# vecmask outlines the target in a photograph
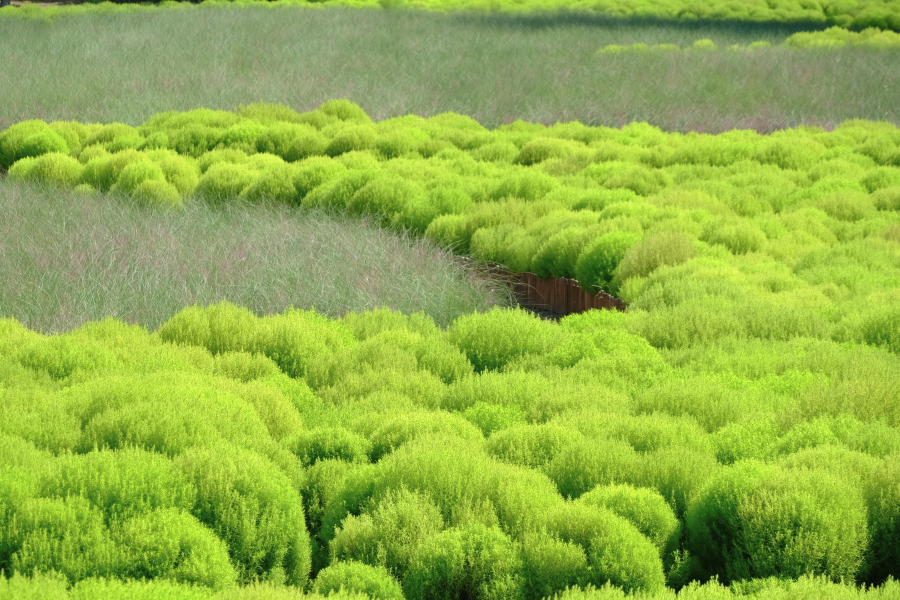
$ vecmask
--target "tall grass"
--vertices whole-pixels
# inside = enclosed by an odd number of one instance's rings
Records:
[[[407,313],[423,311],[445,325],[458,315],[487,308],[509,299],[496,284],[483,279],[458,259],[426,242],[387,232],[370,223],[263,205],[216,206],[194,201],[179,212],[152,209],[121,198],[92,195],[32,185],[3,182],[0,191],[0,315],[14,317],[29,327],[47,333],[68,330],[85,322],[110,316],[153,329],[187,305],[214,303],[225,299],[261,314],[280,312],[291,306],[316,309],[332,316],[384,305]]]
[[[830,50],[771,48],[749,52],[629,53],[597,56],[596,50],[609,44],[668,43],[685,47],[704,37],[722,47],[762,40],[777,45],[801,28],[796,25],[611,19],[593,15],[545,15],[437,14],[417,11],[220,5],[188,9],[56,16],[52,21],[0,18],[0,37],[5,43],[0,79],[3,101],[0,129],[26,118],[138,123],[159,111],[205,107],[226,109],[257,101],[281,102],[300,110],[312,109],[330,98],[350,98],[376,120],[412,113],[427,116],[451,110],[468,115],[490,127],[518,119],[548,123],[577,120],[590,124],[619,126],[634,120],[645,120],[665,129],[714,132],[735,128],[774,129],[805,124],[829,126],[849,118],[900,121],[894,91],[900,88],[900,50],[846,48]]]

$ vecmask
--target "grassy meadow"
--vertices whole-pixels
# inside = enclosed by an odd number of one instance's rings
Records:
[[[619,127],[633,121],[647,121],[666,130],[715,132],[745,128],[766,131],[806,124],[832,127],[851,117],[900,122],[895,93],[900,87],[900,49],[840,48],[827,51],[776,47],[788,36],[816,25],[610,18],[591,14],[441,14],[400,10],[203,5],[197,8],[55,16],[52,20],[0,18],[0,33],[7,49],[0,75],[4,98],[0,128],[28,118],[138,124],[156,112],[204,107],[225,110],[258,101],[281,102],[303,112],[333,98],[350,98],[377,120],[409,114],[429,116],[448,111],[469,115],[488,127],[521,120],[551,124],[561,120]],[[690,45],[698,39],[710,39],[722,48],[765,40],[775,47],[754,52],[612,56],[595,54],[604,45],[633,43]]]
[[[330,6],[216,5],[0,11],[0,90],[0,600],[731,600],[895,600],[900,594],[900,120],[900,49],[872,46],[792,47],[791,35],[825,29],[826,23],[614,17],[591,13],[441,12]],[[610,290],[631,302],[628,311],[592,311],[549,322],[509,304],[509,293],[452,252],[550,275],[576,276],[585,288]],[[622,15],[644,8],[622,0]],[[634,44],[678,46],[655,52]],[[854,8],[854,20],[878,17]]]

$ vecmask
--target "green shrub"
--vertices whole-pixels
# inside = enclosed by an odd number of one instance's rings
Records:
[[[11,555],[9,564],[12,572],[32,576],[38,573],[56,572],[71,584],[89,577],[112,577],[120,571],[122,558],[121,549],[114,543],[104,522],[103,514],[82,498],[73,497],[64,499],[30,499],[17,506],[8,531],[6,545]]]
[[[195,160],[200,170],[201,174],[209,170],[209,168],[218,163],[224,163],[241,164],[245,163],[249,160],[249,156],[240,150],[230,149],[216,149],[205,153]],[[190,160],[188,157],[181,157]]]
[[[623,481],[637,486],[656,489],[681,519],[685,515],[690,501],[706,483],[720,468],[713,453],[679,446],[674,446],[645,453],[640,456],[639,463],[635,471],[629,477],[623,477]]]
[[[719,244],[725,246],[732,254],[736,255],[762,251],[768,241],[765,234],[751,223],[741,221],[736,223],[720,222],[709,225],[704,233],[703,240],[711,244]]]
[[[710,481],[691,504],[687,516],[688,548],[700,561],[706,571],[730,582],[753,577],[779,576],[795,578],[804,575],[824,575],[833,580],[852,580],[860,569],[867,540],[866,509],[861,492],[843,479],[821,470],[790,470],[748,461],[724,469]]]
[[[589,572],[586,551],[576,543],[564,541],[547,534],[537,533],[527,533],[521,541],[522,549],[524,585],[524,597],[529,600],[537,600],[550,597],[586,579]]]
[[[404,581],[404,593],[411,600],[460,600],[464,599],[487,600],[515,599],[521,596],[523,584],[521,558],[514,543],[498,529],[473,524],[463,528],[450,529],[430,538],[420,546],[413,559]]]
[[[897,515],[897,508],[900,503],[900,470],[897,459],[899,455],[895,454],[886,458],[880,467],[874,471],[864,486],[868,510],[868,521],[870,537],[869,552],[866,561],[866,581],[874,583],[880,583],[890,577],[896,580],[900,575],[900,520]]]
[[[554,482],[563,496],[575,499],[600,484],[624,483],[634,478],[638,465],[638,455],[630,445],[624,442],[611,440],[594,440],[584,439],[567,445],[560,449],[554,458],[546,464],[545,471]]]
[[[638,242],[640,238],[638,234],[626,232],[612,232],[602,235],[586,245],[579,255],[575,264],[575,277],[583,288],[592,291],[609,290],[612,286],[613,275],[624,257],[627,250]]]
[[[420,546],[431,537],[443,530],[444,524],[440,510],[426,495],[401,488],[396,491],[390,490],[376,503],[360,516],[351,515],[345,518],[330,545],[331,561],[354,560],[385,567],[395,577],[402,580]]]
[[[449,327],[450,341],[462,350],[478,372],[497,370],[512,360],[528,354],[541,354],[551,348],[559,337],[559,332],[554,326],[521,309],[511,310],[494,308],[489,313],[464,315],[455,320]]]
[[[342,591],[363,593],[373,600],[404,600],[401,586],[384,567],[373,566],[355,561],[353,562],[337,562],[319,572],[313,585],[313,592],[329,596],[334,593]]]
[[[330,141],[325,149],[325,154],[329,156],[334,157],[350,152],[367,150],[375,143],[376,135],[373,126],[363,125],[356,126],[349,126],[339,130]]]
[[[281,165],[263,170],[253,182],[241,192],[241,198],[251,202],[274,202],[286,204],[301,204],[294,185],[294,170],[286,165]]]
[[[21,160],[13,165],[9,172],[11,178],[26,178],[63,187],[73,187],[79,183],[82,177],[83,167],[78,160],[65,154],[54,153],[44,153],[31,161],[27,163],[27,171],[20,176],[17,172],[18,165],[24,163]]]
[[[639,531],[654,543],[663,559],[667,560],[678,547],[680,541],[681,525],[673,510],[659,492],[652,489],[635,487],[627,484],[601,485],[580,496],[577,502],[591,506],[602,506],[625,518],[637,527]]]
[[[16,153],[19,158],[30,157],[36,157],[51,153],[56,153],[67,155],[70,153],[70,148],[65,139],[57,133],[49,129],[30,135],[23,140]]]
[[[313,208],[320,207],[328,209],[346,210],[354,194],[376,178],[382,175],[380,171],[372,170],[363,170],[361,171],[352,171],[337,177],[329,177],[320,185],[304,196],[302,202],[302,206]]]
[[[193,194],[199,180],[200,170],[197,162],[189,158],[175,155],[173,156],[167,156],[158,160],[157,163],[162,170],[168,183],[175,187],[182,197],[187,197]]]
[[[540,163],[552,158],[566,158],[579,146],[570,141],[554,138],[537,138],[524,145],[518,153],[513,162],[517,164],[528,166]]]
[[[470,155],[476,160],[484,162],[493,162],[512,163],[518,155],[520,151],[518,147],[510,141],[505,140],[501,140],[482,145],[470,151]]]
[[[517,425],[493,432],[488,439],[485,448],[489,454],[500,460],[528,468],[540,468],[549,463],[565,448],[583,441],[584,436],[575,429],[552,423],[535,425]]]
[[[492,432],[502,430],[516,425],[525,423],[525,419],[521,410],[514,406],[503,406],[481,402],[477,402],[464,411],[463,416],[481,430],[485,436],[489,436]]]
[[[233,148],[249,154],[256,152],[257,140],[267,132],[268,128],[260,123],[250,120],[244,120],[229,127],[222,132],[218,141],[217,148]]]
[[[900,185],[880,189],[872,194],[872,199],[876,208],[880,210],[886,211],[890,210],[895,211],[900,211]]]
[[[603,507],[566,503],[549,512],[544,516],[547,532],[563,541],[577,544],[586,552],[589,569],[581,583],[592,585],[603,585],[608,581],[626,591],[637,591],[654,592],[661,591],[665,583],[663,567],[657,548],[626,519]]]
[[[386,226],[397,221],[400,214],[416,201],[421,201],[425,196],[425,191],[416,184],[399,177],[389,176],[372,180],[353,194],[346,208],[352,213],[373,215],[379,218],[382,225]]]
[[[308,466],[325,459],[339,459],[349,462],[367,462],[372,447],[368,440],[343,428],[325,428],[320,427],[304,432],[297,437],[292,449],[301,460],[304,466]]]
[[[371,457],[374,462],[381,459],[403,445],[421,436],[440,434],[453,436],[466,440],[478,441],[482,439],[482,432],[478,427],[459,415],[449,413],[442,411],[419,411],[401,413],[382,424],[374,431],[370,438],[372,445]]]
[[[220,354],[225,352],[250,350],[256,338],[259,321],[249,309],[238,307],[226,301],[209,307],[188,307],[177,313],[162,325],[157,332],[163,342],[206,347],[212,354]]]
[[[47,497],[80,497],[89,501],[110,520],[121,520],[159,509],[174,509],[191,510],[196,500],[197,491],[181,472],[174,468],[170,460],[159,454],[138,449],[132,448],[116,451],[96,451],[81,455],[64,456],[57,459],[52,472],[47,475],[41,485],[41,495]]]
[[[259,579],[299,586],[306,584],[311,569],[310,538],[306,529],[302,500],[289,478],[273,464],[255,452],[227,446],[220,446],[209,449],[193,448],[178,457],[175,463],[190,479],[198,491],[197,502],[192,513],[225,542],[241,583]]]
[[[628,279],[635,277],[645,277],[659,267],[666,265],[677,265],[687,261],[694,257],[695,250],[691,240],[686,234],[676,231],[665,231],[649,235],[626,251],[621,262],[615,272],[611,286],[617,293]]]
[[[414,150],[420,144],[430,139],[426,133],[416,129],[400,129],[379,135],[374,144],[374,148],[386,159],[395,159]]]
[[[180,583],[202,585],[217,590],[234,586],[236,582],[236,573],[230,562],[226,545],[209,529],[203,526],[195,517],[176,509],[159,509],[118,522],[112,527],[111,536],[123,553],[122,564],[117,576],[130,579],[170,579]]]
[[[149,162],[134,162],[124,167],[120,172],[115,183],[111,188],[111,193],[122,193],[131,195],[142,182],[149,181],[160,181],[165,182],[165,176],[161,168],[156,164]]]
[[[32,136],[42,136],[38,139],[51,139],[42,134],[50,133],[47,123],[41,120],[26,120],[12,125],[0,134],[0,169],[8,170],[16,161],[27,156],[23,151],[23,146],[26,140]],[[60,138],[57,142],[64,141]]]
[[[574,278],[578,258],[592,235],[592,230],[580,227],[568,227],[552,235],[535,253],[532,259],[531,270],[541,278],[557,277]]]
[[[559,186],[558,180],[541,172],[528,169],[523,169],[501,180],[490,192],[489,197],[495,200],[500,200],[506,198],[517,198],[529,201],[535,201],[542,198]]]
[[[346,99],[331,99],[320,105],[317,111],[329,116],[334,117],[342,121],[351,121],[363,123],[371,123],[371,120],[362,108],[356,104]]]
[[[329,140],[323,134],[316,132],[313,132],[296,137],[288,144],[281,155],[287,161],[292,162],[301,161],[314,156],[324,156],[329,145]]]
[[[217,147],[223,130],[200,124],[194,123],[169,131],[169,148],[175,150],[178,154],[195,158],[199,158],[205,153]]]

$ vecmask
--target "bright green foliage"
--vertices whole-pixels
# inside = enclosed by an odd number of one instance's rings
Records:
[[[330,545],[332,561],[354,560],[382,566],[400,580],[404,577],[420,546],[444,528],[444,522],[439,509],[427,496],[401,488],[396,492],[390,491],[372,507],[360,516],[348,516],[342,523]]]
[[[579,578],[579,584],[603,585],[608,581],[628,591],[656,591],[663,588],[665,581],[662,564],[657,548],[626,519],[603,507],[566,503],[547,513],[544,517],[547,531],[561,540],[580,546],[586,552],[588,569]]]
[[[292,449],[300,459],[304,466],[308,466],[325,459],[338,459],[350,462],[368,462],[368,456],[371,451],[371,445],[366,439],[343,428],[317,428],[301,433],[292,445]]]
[[[681,232],[661,232],[656,234],[650,234],[638,243],[627,250],[614,274],[612,287],[619,290],[626,281],[633,277],[645,277],[661,266],[677,265],[691,259],[696,253],[689,237]]]
[[[886,458],[880,467],[874,471],[863,487],[868,507],[868,521],[871,540],[869,546],[869,554],[866,559],[866,580],[879,583],[888,577],[892,577],[896,580],[900,571],[900,520],[897,516],[897,507],[900,502],[900,472],[896,454]]]
[[[154,163],[144,162],[136,162],[127,165],[122,169],[110,191],[114,193],[134,194],[139,185],[147,181],[165,181],[165,175],[160,167]]]
[[[54,470],[46,476],[40,487],[40,495],[48,497],[79,497],[87,500],[111,519],[123,520],[155,510],[192,510],[197,498],[197,491],[183,473],[173,467],[172,462],[159,454],[137,449],[126,449],[112,452],[104,451],[62,457],[56,461]]]
[[[551,423],[537,425],[516,425],[492,433],[487,442],[486,449],[489,454],[503,461],[529,468],[539,468],[549,463],[565,448],[583,440],[583,436],[576,430]]]
[[[192,448],[176,459],[176,464],[194,484],[198,492],[197,501],[192,513],[222,539],[228,547],[231,560],[237,570],[239,582],[262,579],[302,586],[306,583],[311,565],[309,534],[306,529],[301,498],[286,475],[273,464],[255,452],[224,446],[209,449]]]
[[[313,586],[313,592],[329,596],[335,592],[342,591],[363,593],[373,600],[404,600],[401,585],[382,567],[377,567],[358,562],[337,562],[319,572]]]
[[[862,566],[867,538],[866,507],[860,490],[847,480],[821,470],[789,470],[754,462],[741,462],[724,470],[712,480],[691,505],[686,520],[690,551],[698,557],[706,570],[735,581],[751,577],[823,575],[835,580],[852,579]]]
[[[188,513],[172,509],[160,509],[127,519],[113,525],[111,535],[124,554],[123,563],[117,575],[131,579],[169,579],[179,582],[206,586],[215,590],[234,586],[236,582],[236,573],[229,559],[227,546],[209,529]]]
[[[525,535],[522,541],[523,574],[525,581],[524,597],[530,599],[539,599],[551,596],[584,580],[589,572],[586,551],[579,544],[569,541],[563,541],[550,535],[541,533],[530,533]]]
[[[377,461],[403,445],[419,437],[438,434],[449,435],[472,441],[479,441],[482,437],[482,430],[475,424],[463,417],[443,411],[422,411],[418,412],[406,412],[388,420],[379,426],[370,437],[372,444],[371,457],[373,461]]]
[[[668,558],[677,548],[680,541],[681,526],[673,510],[657,491],[645,488],[638,488],[625,484],[619,485],[598,486],[581,496],[577,502],[591,506],[602,506],[629,520],[648,538],[653,542],[664,559]]]
[[[509,310],[493,309],[490,313],[465,315],[457,319],[449,328],[450,340],[460,348],[479,372],[499,369],[512,360],[525,355],[541,353],[552,347],[558,338],[555,330],[546,323],[522,310]]]
[[[626,483],[637,467],[638,455],[630,445],[622,441],[584,439],[563,447],[545,468],[546,473],[556,484],[562,495],[571,498],[576,498],[600,484]]]
[[[578,256],[574,275],[585,289],[592,291],[609,290],[612,285],[613,275],[624,257],[627,250],[639,241],[640,235],[628,232],[609,232],[588,243]]]
[[[478,600],[495,600],[519,598],[522,592],[521,558],[517,548],[510,539],[499,530],[479,524],[474,524],[466,527],[450,529],[431,538],[421,545],[413,559],[404,581],[404,590],[406,597],[412,600],[460,600],[467,598]]]
[[[376,135],[373,127],[365,125],[357,125],[355,126],[349,126],[338,131],[325,148],[325,154],[329,156],[334,157],[350,152],[367,150],[375,143]]]
[[[83,168],[79,161],[67,155],[55,152],[42,154],[33,160],[25,159],[14,164],[10,170],[10,177],[33,180],[59,186],[74,186],[80,182]],[[20,164],[24,166],[21,171],[17,168]]]

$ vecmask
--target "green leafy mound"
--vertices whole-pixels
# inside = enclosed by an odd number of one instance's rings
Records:
[[[307,585],[315,597],[539,599],[633,592],[662,598],[667,586],[713,594],[723,582],[751,596],[759,589],[859,591],[852,584],[882,585],[865,593],[889,592],[899,574],[896,507],[900,501],[900,416],[893,398],[900,360],[886,349],[810,338],[740,340],[727,333],[669,350],[657,350],[639,333],[649,326],[644,313],[593,311],[552,323],[513,309],[465,315],[443,330],[425,315],[403,315],[382,308],[333,320],[306,310],[263,316],[225,303],[184,309],[154,333],[107,319],[55,337],[33,333],[11,319],[0,321],[0,537],[0,590],[53,589],[59,582],[66,594],[162,593],[209,599],[223,594],[278,593],[300,598]]]

